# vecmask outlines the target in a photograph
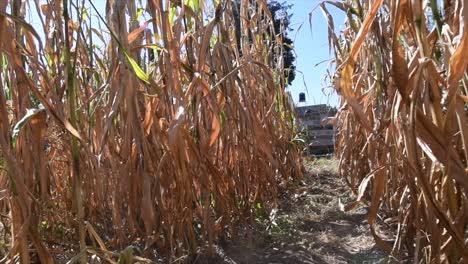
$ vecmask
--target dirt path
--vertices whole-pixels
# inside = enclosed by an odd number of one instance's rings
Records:
[[[238,264],[257,263],[378,263],[387,263],[387,254],[377,249],[369,229],[366,219],[366,208],[362,208],[350,213],[344,213],[339,208],[339,201],[346,203],[351,200],[350,194],[343,180],[336,176],[336,161],[331,160],[321,160],[308,164],[309,173],[297,186],[282,194],[281,204],[275,218],[275,223],[268,226],[261,224],[246,235],[241,235],[237,238],[223,243],[217,248],[218,255],[215,259],[195,261],[199,263],[234,263]]]

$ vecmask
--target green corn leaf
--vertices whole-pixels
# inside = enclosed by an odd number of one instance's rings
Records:
[[[225,112],[224,110],[220,112],[221,127],[224,127],[226,123],[227,119],[227,117],[226,110]]]
[[[5,55],[3,53],[2,55],[2,62],[1,67],[2,65],[2,70],[5,70],[7,66],[7,60]]]
[[[138,8],[137,13],[137,21],[141,21],[140,20],[145,10],[142,8]]]
[[[139,79],[143,81],[148,84],[150,84],[150,80],[149,76],[145,73],[133,58],[125,51],[124,52],[124,53],[132,68],[135,73]]]
[[[176,6],[172,6],[169,12],[169,22],[171,26],[174,24],[175,14],[177,10],[177,7]]]

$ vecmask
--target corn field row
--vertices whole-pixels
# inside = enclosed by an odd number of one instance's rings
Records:
[[[150,249],[156,248],[159,255],[170,257],[173,261],[185,261],[200,248],[210,248],[219,236],[234,233],[233,224],[252,221],[252,209],[260,203],[266,209],[273,207],[279,185],[302,174],[299,149],[294,142],[293,106],[285,91],[280,32],[273,32],[272,17],[265,0],[242,0],[239,10],[233,1],[220,0],[148,1],[146,6],[141,6],[132,1],[110,0],[106,2],[105,14],[99,14],[94,5],[99,1],[38,1],[0,1],[0,149],[0,211],[5,241],[0,244],[3,257],[0,261],[54,263],[53,234],[62,234],[79,243],[80,261],[86,263],[86,254],[94,252],[111,263],[117,262],[110,249],[120,249],[136,241],[144,245],[143,255],[153,258]],[[241,39],[236,39],[235,11],[240,17]],[[39,18],[40,26],[34,26],[26,19],[33,14]]]
[[[377,244],[393,254],[400,261],[410,261],[414,263],[466,263],[468,259],[468,122],[468,76],[466,72],[468,61],[468,5],[466,1],[379,0],[373,1],[362,0],[358,1],[324,1],[320,6],[328,19],[330,47],[335,56],[336,72],[331,78],[334,86],[341,99],[341,108],[334,121],[339,132],[336,143],[337,153],[340,158],[340,172],[358,198],[356,202],[347,205],[346,209],[351,210],[362,203],[369,203],[368,221]],[[328,10],[332,5],[346,12],[346,28],[338,34],[334,33],[334,22]],[[381,237],[376,230],[376,223],[383,223],[395,229],[396,235],[390,239]]]

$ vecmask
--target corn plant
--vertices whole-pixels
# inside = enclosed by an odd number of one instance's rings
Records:
[[[322,1],[321,6],[329,21],[329,40],[336,59],[336,72],[332,77],[333,85],[341,99],[341,108],[334,121],[339,132],[336,147],[341,160],[340,172],[357,196],[356,202],[348,205],[346,209],[350,210],[362,203],[369,203],[368,222],[378,245],[400,260],[411,260],[415,263],[460,263],[468,261],[468,202],[467,198],[468,182],[468,133],[467,112],[468,94],[466,69],[468,61],[468,4],[464,1],[389,1],[379,0],[375,1]],[[346,12],[346,27],[338,36],[334,32],[334,22],[328,10],[331,4]],[[384,240],[376,230],[376,223],[382,221],[394,228],[395,236]]]
[[[92,252],[112,263],[120,256],[116,251],[137,242],[143,245],[145,257],[154,258],[152,249],[174,261],[191,260],[180,256],[190,256],[202,248],[210,250],[220,235],[230,235],[236,223],[251,223],[254,204],[260,203],[272,209],[280,184],[301,175],[300,152],[294,142],[294,128],[292,104],[284,88],[281,35],[273,29],[273,19],[264,0],[243,0],[239,9],[241,40],[236,39],[236,26],[232,18],[236,5],[226,0],[202,1],[194,0],[172,1],[153,0],[141,5],[132,1],[108,0],[104,12],[99,12],[95,1],[79,0],[48,1],[40,6],[38,1],[0,1],[0,54],[2,58],[0,76],[0,204],[1,214],[9,214],[9,253],[1,259],[29,263],[35,258],[42,263],[53,263],[56,256],[51,249],[50,232],[62,233],[74,242],[67,248],[81,252],[71,260],[86,263],[88,253]],[[34,13],[35,23],[27,19]]]

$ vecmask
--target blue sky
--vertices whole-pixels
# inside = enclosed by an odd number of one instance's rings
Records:
[[[288,89],[291,93],[296,104],[298,103],[298,94],[303,91],[306,95],[306,104],[325,104],[338,105],[338,98],[331,88],[323,88],[327,85],[323,81],[323,77],[329,67],[329,61],[333,54],[329,54],[328,41],[328,28],[326,19],[318,5],[322,1],[318,0],[290,0],[285,2],[293,5],[290,11],[292,15],[291,24],[293,31],[288,34],[291,39],[295,40],[296,64],[297,70],[303,73],[297,72],[295,79]],[[334,19],[335,27],[335,32],[339,31],[344,23],[345,17],[344,13],[340,10],[328,4],[327,8],[331,13]],[[309,23],[309,14],[312,10],[312,30]]]

